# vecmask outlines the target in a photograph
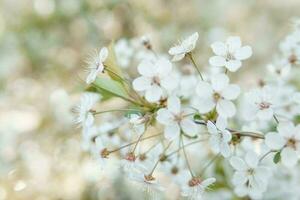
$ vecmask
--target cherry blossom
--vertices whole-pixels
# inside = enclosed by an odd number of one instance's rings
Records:
[[[172,62],[173,61],[178,61],[184,58],[186,54],[191,52],[195,47],[196,43],[198,39],[199,35],[196,31],[195,33],[183,40],[180,44],[169,49],[169,54],[173,56]]]
[[[94,122],[94,118],[93,114],[91,110],[94,105],[100,98],[101,97],[97,94],[93,93],[86,93],[81,97],[80,102],[80,103],[75,109],[75,110],[78,114],[76,121],[77,124],[81,124],[84,127],[90,127]]]
[[[167,104],[167,108],[163,108],[157,111],[157,119],[160,123],[165,125],[164,133],[166,138],[170,140],[175,139],[173,138],[179,137],[181,131],[189,135],[196,135],[198,129],[196,124],[195,124],[187,111],[181,109],[181,105],[180,100],[178,97],[174,96],[168,98]]]
[[[299,158],[300,152],[300,125],[295,126],[292,122],[280,122],[277,127],[277,129],[278,133],[274,132],[271,132],[266,135],[266,139],[265,141],[267,146],[274,150],[280,151],[281,159],[282,163],[286,166],[287,166],[291,167],[296,165]]]
[[[176,88],[177,84],[176,82],[170,74],[172,71],[172,65],[167,59],[163,58],[159,58],[153,62],[148,60],[145,60],[140,63],[138,67],[138,71],[142,76],[139,77],[134,80],[132,84],[134,89],[139,92],[145,92],[145,98],[150,102],[156,102],[160,100],[168,91],[171,91]]]
[[[218,114],[224,118],[231,117],[235,116],[236,110],[235,106],[232,101],[232,100],[236,99],[240,92],[240,87],[234,84],[229,84],[229,78],[224,74],[218,74],[211,78],[211,84],[204,81],[200,81],[197,86],[196,91],[199,98],[196,103],[196,107],[197,107],[200,113],[206,113],[216,108]]]
[[[235,187],[235,193],[239,196],[244,196],[248,195],[253,198],[261,198],[262,194],[267,188],[268,178],[270,177],[270,173],[269,169],[263,166],[260,166],[258,157],[254,152],[250,151],[245,155],[245,159],[239,158],[241,157],[234,156],[230,159],[230,163],[231,165],[235,170],[235,172],[232,179],[233,184]]]
[[[207,126],[208,132],[210,133],[210,137],[209,141],[212,149],[214,152],[215,153],[220,153],[225,157],[226,157],[230,156],[231,152],[230,145],[229,147],[229,142],[230,142],[232,137],[230,132],[227,129],[226,131],[227,121],[219,117],[216,123],[217,124],[215,124],[210,121],[208,121]]]
[[[211,46],[212,49],[216,56],[214,56],[209,59],[209,63],[213,66],[219,67],[223,67],[223,66],[230,71],[233,72],[237,71],[242,65],[241,61],[251,57],[252,53],[252,50],[250,46],[242,46],[240,38],[235,36],[228,37],[225,43],[221,42],[214,42]]]
[[[89,73],[86,79],[86,83],[89,84],[90,84],[95,81],[95,80],[97,76],[100,72],[103,72],[104,68],[104,63],[108,56],[108,49],[105,47],[103,47],[100,51],[97,57],[96,56],[90,64],[89,67]]]

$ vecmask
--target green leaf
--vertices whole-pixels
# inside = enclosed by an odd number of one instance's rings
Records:
[[[106,99],[113,97],[119,97],[125,100],[131,99],[130,98],[127,93],[126,90],[122,84],[116,81],[106,77],[97,77],[97,78],[93,84],[92,84],[94,88],[96,88],[99,93]]]
[[[199,121],[197,120],[202,120],[202,118],[200,114],[196,114],[193,116],[194,120]]]
[[[117,63],[114,47],[114,43],[113,41],[109,44],[108,49],[108,56],[104,63],[105,66],[107,70],[108,75],[114,80],[118,81],[119,82],[123,82],[123,77],[122,72],[120,68]]]
[[[281,154],[280,153],[282,152],[277,152],[274,157],[273,160],[273,161],[276,165],[279,161],[280,163],[281,158]]]

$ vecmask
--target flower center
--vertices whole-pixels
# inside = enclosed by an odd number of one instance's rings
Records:
[[[213,98],[215,102],[219,101],[221,98],[222,97],[219,93],[215,92],[213,95]]]
[[[135,162],[136,158],[136,155],[135,157],[134,153],[131,152],[129,153],[125,156],[125,159],[131,162]]]
[[[248,175],[253,175],[254,174],[254,170],[255,169],[251,168],[247,170]]]
[[[194,177],[194,178],[191,179],[188,183],[189,186],[192,187],[199,185],[201,183],[201,179],[199,178]]]
[[[226,61],[235,60],[235,59],[234,55],[229,52],[227,52],[226,57]]]
[[[160,78],[158,76],[154,76],[152,79],[152,83],[155,84],[160,85]]]
[[[295,64],[297,61],[297,56],[294,54],[290,55],[290,57],[288,59],[291,64]]]
[[[270,108],[270,107],[272,104],[268,102],[261,102],[259,105],[259,109],[262,110]]]
[[[178,123],[182,120],[184,119],[184,115],[182,111],[181,113],[180,113],[176,115],[174,115],[174,121],[178,122]]]
[[[297,141],[293,138],[291,138],[287,141],[286,146],[290,147],[294,149],[296,149],[296,145]]]
[[[175,173],[176,175],[179,171],[178,167],[174,166],[171,168],[171,173],[175,175]]]

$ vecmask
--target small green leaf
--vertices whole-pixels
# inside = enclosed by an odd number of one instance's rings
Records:
[[[195,114],[193,117],[194,120],[199,121],[197,120],[202,120],[202,118],[200,114]]]
[[[281,154],[280,153],[282,152],[277,152],[274,157],[273,160],[273,161],[276,165],[279,161],[280,163],[281,158]]]
[[[129,97],[123,85],[120,83],[116,81],[109,78],[103,77],[97,77],[97,78],[93,84],[93,85],[97,90],[104,98],[117,97],[123,98],[125,100],[129,99]]]

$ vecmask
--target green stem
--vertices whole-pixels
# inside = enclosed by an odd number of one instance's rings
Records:
[[[195,61],[193,57],[192,52],[188,53],[187,55],[190,59],[194,67],[197,71],[202,81],[204,81],[203,77]]]

